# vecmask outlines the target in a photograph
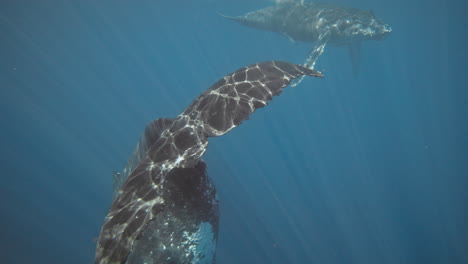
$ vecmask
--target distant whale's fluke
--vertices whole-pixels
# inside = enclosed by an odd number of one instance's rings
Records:
[[[305,64],[306,67],[313,68],[313,66],[327,44],[342,45],[350,45],[350,50],[352,63],[356,68],[352,69],[357,72],[358,59],[360,42],[366,40],[377,40],[384,39],[392,31],[391,27],[375,17],[372,11],[353,8],[341,7],[329,4],[308,3],[293,1],[285,1],[276,5],[247,13],[241,16],[235,17],[223,16],[229,19],[236,21],[243,25],[263,30],[273,31],[283,35],[292,41],[296,41],[313,42],[315,45]]]
[[[214,263],[215,250],[217,238],[219,213],[215,187],[206,174],[206,164],[200,160],[208,145],[208,138],[223,135],[246,120],[256,109],[266,106],[273,96],[277,95],[294,79],[304,75],[323,77],[321,73],[302,66],[278,61],[269,61],[244,67],[222,78],[202,94],[181,114],[173,119],[157,119],[147,126],[132,156],[123,172],[115,175],[123,184],[119,185],[112,206],[104,221],[99,237],[96,252],[95,263]]]

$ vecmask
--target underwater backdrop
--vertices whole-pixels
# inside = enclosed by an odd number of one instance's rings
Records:
[[[258,111],[241,126],[223,137],[212,138],[204,159],[208,165],[208,174],[216,184],[221,212],[217,259],[220,264],[256,263],[387,263],[391,264],[468,263],[468,64],[466,1],[380,0],[333,0],[328,3],[371,10],[393,28],[392,32],[385,40],[364,42],[361,48],[359,73],[354,77],[347,47],[328,46],[314,67],[325,75],[324,79],[307,78],[295,88],[288,88],[267,107]],[[176,117],[202,92],[223,76],[245,65],[268,60],[281,60],[302,64],[311,49],[311,43],[293,43],[279,34],[243,27],[218,15],[238,15],[275,4],[268,0],[200,1],[122,0],[1,0],[0,5],[0,170],[0,263],[93,263],[97,237],[112,200],[112,171],[122,171],[147,123],[161,117]]]

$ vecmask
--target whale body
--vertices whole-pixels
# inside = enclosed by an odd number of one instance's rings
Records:
[[[266,106],[275,95],[279,95],[292,80],[305,75],[323,77],[321,73],[302,66],[280,61],[269,61],[244,67],[222,78],[202,94],[182,113],[174,119],[163,118],[155,120],[148,125],[140,139],[135,150],[123,172],[116,175],[119,184],[111,207],[105,218],[99,235],[94,263],[143,263],[210,264],[215,262],[215,256],[219,219],[219,211],[215,187],[206,173],[206,165],[201,159],[208,145],[208,137],[221,136],[238,126],[257,109]]]
[[[322,53],[326,44],[341,45],[348,45],[353,66],[357,73],[357,70],[361,41],[370,40],[381,40],[387,37],[392,30],[390,26],[384,23],[374,15],[372,11],[327,4],[294,2],[289,1],[248,13],[244,15],[236,17],[223,16],[229,19],[236,21],[243,25],[263,30],[271,31],[282,34],[292,41],[299,41],[315,43],[305,67],[313,68],[316,60]]]
[[[280,4],[255,11],[236,17],[225,17],[250,27],[276,32],[282,34],[295,41],[314,42],[318,41],[322,34],[329,32],[328,41],[331,44],[349,44],[355,41],[370,40],[378,40],[383,39],[392,31],[391,27],[375,17],[372,11],[326,4],[314,3],[284,2]]]

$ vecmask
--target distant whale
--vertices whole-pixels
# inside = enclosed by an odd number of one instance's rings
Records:
[[[115,175],[119,183],[111,208],[104,220],[98,240],[95,259],[95,264],[114,263],[143,263],[210,264],[215,262],[215,253],[218,231],[219,211],[215,188],[210,179],[206,174],[206,165],[201,159],[208,145],[208,137],[221,136],[238,126],[257,109],[266,106],[273,96],[279,95],[286,86],[294,79],[304,75],[323,77],[321,73],[302,66],[278,61],[269,61],[244,67],[222,78],[197,98],[182,114],[172,119],[157,119],[147,126],[132,156],[123,172]]]
[[[357,71],[358,61],[360,46],[360,42],[364,40],[380,40],[385,38],[392,30],[390,26],[377,19],[372,11],[364,10],[353,8],[348,8],[327,4],[294,2],[288,1],[269,7],[262,9],[237,17],[223,16],[229,19],[236,21],[244,25],[254,28],[276,32],[286,36],[292,41],[298,41],[311,42],[316,43],[308,59],[304,65],[312,69],[316,60],[322,53],[327,43],[338,45],[349,45],[352,62],[355,70]]]

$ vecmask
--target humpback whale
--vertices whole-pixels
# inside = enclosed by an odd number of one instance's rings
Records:
[[[323,52],[326,44],[345,45],[349,46],[350,53],[353,66],[353,71],[357,72],[358,60],[360,48],[360,42],[366,40],[379,40],[383,39],[392,31],[391,27],[375,17],[372,11],[353,8],[341,7],[329,4],[309,3],[286,1],[276,5],[251,12],[241,16],[236,17],[222,16],[238,22],[243,25],[263,30],[271,31],[279,33],[287,37],[292,41],[312,42],[316,44],[312,49],[309,56],[304,65],[309,68],[313,68],[316,61]]]
[[[116,174],[118,191],[114,194],[114,200],[101,228],[96,249],[95,263],[175,263],[179,264],[198,263],[214,263],[218,229],[219,213],[215,187],[206,173],[206,165],[201,159],[208,145],[208,137],[217,137],[225,134],[242,123],[257,109],[266,106],[273,96],[279,95],[292,80],[304,75],[322,77],[321,73],[302,66],[280,61],[269,61],[244,67],[219,80],[197,98],[176,118],[160,118],[147,125],[131,157],[122,173]]]

